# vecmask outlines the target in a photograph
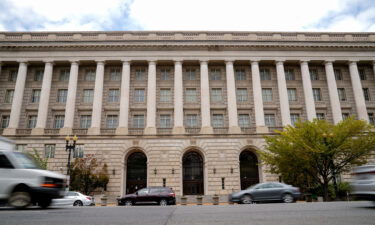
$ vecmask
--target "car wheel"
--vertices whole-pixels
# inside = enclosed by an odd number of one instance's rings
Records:
[[[82,201],[77,200],[77,202],[76,200],[73,204],[73,206],[83,206],[83,205]]]
[[[133,204],[134,203],[130,200],[126,200],[125,202],[125,206],[132,206]]]
[[[11,206],[16,208],[19,209],[25,208],[30,205],[31,201],[31,194],[26,191],[17,191],[12,193],[8,201]]]
[[[159,205],[162,206],[167,206],[168,204],[166,199],[162,199],[159,201]]]
[[[38,202],[38,203],[41,208],[45,209],[49,207],[52,201],[52,199],[43,199]]]
[[[249,195],[245,195],[241,197],[241,203],[246,204],[252,204],[253,202],[252,197]]]
[[[294,197],[290,194],[286,193],[288,194],[284,194],[282,197],[283,202],[286,203],[290,203],[294,202]]]

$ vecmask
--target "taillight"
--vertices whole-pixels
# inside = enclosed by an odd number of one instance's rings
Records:
[[[175,193],[172,192],[168,194],[172,197],[175,197]]]
[[[90,199],[92,198],[87,196],[86,199],[88,200],[92,200]]]

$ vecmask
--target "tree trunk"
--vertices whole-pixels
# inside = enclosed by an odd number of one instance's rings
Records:
[[[324,178],[323,181],[324,179],[323,187],[324,201],[328,201],[329,199],[329,189],[328,191],[329,184],[328,179]]]

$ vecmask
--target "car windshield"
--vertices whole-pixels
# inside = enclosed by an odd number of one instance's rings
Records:
[[[20,166],[25,169],[40,169],[34,162],[31,158],[24,154],[19,152],[14,152],[14,156],[15,156]]]

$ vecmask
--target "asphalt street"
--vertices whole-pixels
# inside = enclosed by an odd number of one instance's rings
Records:
[[[375,225],[375,204],[371,202],[331,202],[327,203],[299,203],[287,204],[279,203],[247,205],[192,206],[168,206],[164,207],[158,206],[106,207],[54,207],[44,210],[37,208],[31,208],[23,210],[16,210],[8,208],[0,208],[0,225],[71,225],[75,224],[90,225],[109,225],[140,224],[144,225],[151,224],[169,225],[174,224],[184,225],[201,224],[216,224],[214,225],[226,224],[277,225],[298,225],[312,224],[343,225]]]

